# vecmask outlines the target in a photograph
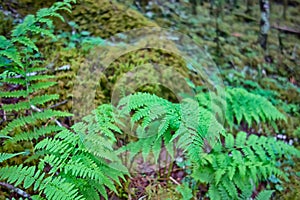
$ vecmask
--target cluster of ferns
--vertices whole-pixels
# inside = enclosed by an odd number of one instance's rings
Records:
[[[144,93],[134,93],[121,99],[117,106],[107,104],[101,105],[90,114],[69,128],[65,127],[59,122],[59,118],[72,117],[70,113],[53,109],[48,105],[60,98],[57,94],[47,94],[40,95],[42,91],[56,84],[50,81],[53,76],[49,75],[46,68],[38,67],[41,63],[41,56],[35,41],[40,37],[56,38],[53,32],[53,16],[64,20],[59,11],[66,11],[71,12],[71,4],[75,0],[66,0],[56,3],[49,8],[44,8],[38,11],[36,15],[29,15],[18,25],[13,29],[9,38],[0,35],[1,98],[7,102],[14,99],[13,104],[2,104],[2,113],[6,116],[3,127],[0,131],[0,136],[3,147],[0,156],[0,180],[25,190],[30,188],[30,199],[36,199],[71,200],[108,198],[107,190],[118,193],[117,189],[130,175],[119,156],[126,151],[131,159],[140,154],[146,159],[151,153],[157,162],[163,147],[175,160],[175,151],[181,149],[184,154],[184,159],[190,160],[192,172],[189,176],[199,184],[207,183],[208,189],[207,195],[212,199],[249,199],[257,188],[258,184],[272,176],[287,180],[289,175],[277,166],[278,161],[300,156],[299,150],[275,138],[235,131],[239,125],[245,124],[250,128],[253,124],[276,125],[275,121],[286,121],[285,116],[280,112],[265,98],[248,92],[241,88],[227,88],[225,98],[218,97],[217,92],[201,93],[192,98],[185,98],[179,103],[174,103],[152,94]],[[123,146],[117,147],[118,136],[124,134],[125,124],[131,124],[131,132],[135,134],[137,138]],[[17,152],[13,147],[17,144],[23,144],[30,141],[32,148],[28,151]],[[271,197],[273,190],[263,190],[254,198],[264,200]],[[10,159],[15,157],[23,157],[24,163],[17,165],[10,165]],[[182,193],[182,199],[191,199]],[[36,165],[27,165],[34,160]],[[6,90],[12,86],[16,89]]]

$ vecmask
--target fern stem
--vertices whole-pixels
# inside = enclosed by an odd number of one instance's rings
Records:
[[[171,177],[171,170],[172,172],[174,162],[171,162],[169,165],[169,167],[167,177]]]

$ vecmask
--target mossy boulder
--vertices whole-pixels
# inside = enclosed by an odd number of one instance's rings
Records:
[[[72,14],[64,14],[67,22],[74,21],[77,25],[76,32],[88,31],[92,37],[108,38],[113,43],[114,41],[113,36],[119,33],[126,33],[131,30],[131,36],[135,37],[136,30],[141,30],[145,27],[158,27],[155,23],[147,19],[141,14],[134,10],[117,3],[107,0],[81,0],[74,6]],[[172,73],[175,71],[182,77],[187,77],[189,76],[185,61],[176,50],[176,46],[169,42],[162,44],[168,46],[175,51],[169,52],[163,47],[158,46],[152,49],[152,43],[157,43],[157,40],[152,40],[152,38],[148,38],[148,44],[143,43],[141,48],[138,48],[132,51],[121,54],[120,57],[114,59],[106,68],[102,75],[97,80],[97,88],[95,99],[95,105],[110,102],[113,88],[115,83],[125,74],[142,64],[152,64],[147,66],[153,69],[154,65],[165,66],[174,69]],[[76,77],[81,70],[87,69],[87,73],[93,73],[89,67],[91,63],[96,62],[99,57],[98,50],[92,49],[89,51],[84,50],[80,44],[75,48],[66,48],[64,38],[54,42],[50,40],[42,39],[38,44],[45,59],[45,66],[56,75],[55,80],[58,84],[45,92],[50,93],[59,93],[62,100],[69,99],[68,103],[62,105],[57,109],[67,110],[71,110],[73,105],[71,99],[75,94],[79,96],[83,94],[76,93]],[[151,80],[158,82],[162,78],[157,76],[156,72],[151,74],[144,68],[139,73],[149,77],[150,84],[146,84],[144,88],[135,88],[136,90],[154,92],[159,95],[169,99],[176,99],[173,93],[166,87],[155,85]],[[21,0],[12,5],[22,16],[29,14],[34,14],[40,7],[48,7],[55,1],[40,1],[35,4],[35,1],[27,0]],[[70,31],[73,29],[67,23],[63,23],[56,19],[56,30],[65,31]],[[65,65],[69,65],[71,69],[63,71],[57,69]],[[173,80],[176,85],[176,81],[170,75],[169,81]],[[101,48],[107,48],[102,46]]]
[[[121,4],[108,0],[78,0],[76,4],[73,7],[72,13],[63,13],[67,22],[72,21],[79,25],[79,30],[85,30],[91,32],[95,36],[100,36],[106,38],[116,34],[117,33],[124,32],[135,28],[139,28],[147,26],[158,26],[154,23],[144,17],[140,13]],[[29,14],[35,14],[40,8],[49,7],[57,1],[53,0],[43,0],[39,1],[31,0],[21,0],[14,2],[4,0],[3,5],[3,9],[7,11],[13,10],[18,13],[18,17],[22,18]],[[72,30],[66,24],[59,21],[57,21],[56,25],[59,30],[65,29],[68,30]]]
[[[104,38],[108,38],[118,33],[122,33],[130,30],[149,26],[153,27],[158,26],[154,23],[147,19],[141,14],[136,11],[117,3],[112,3],[112,1],[106,0],[86,0],[82,1],[79,1],[79,4],[75,6],[72,16],[73,20],[79,25],[80,30],[87,30],[94,34],[92,35],[100,36]]]

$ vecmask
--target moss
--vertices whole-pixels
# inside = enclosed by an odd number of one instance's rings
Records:
[[[85,0],[83,1],[79,1],[79,4],[75,6],[75,8],[72,14],[74,20],[79,26],[81,30],[86,30],[90,31],[94,35],[100,36],[104,38],[110,37],[118,33],[125,32],[130,30],[147,26],[157,26],[156,24],[150,21],[144,17],[138,12],[116,3],[112,3],[108,0]]]
[[[79,30],[86,30],[90,32],[95,36],[100,36],[104,38],[110,37],[115,34],[136,28],[139,28],[147,26],[158,26],[154,23],[147,19],[141,14],[134,10],[128,8],[118,3],[107,0],[78,0],[76,4],[73,6],[73,10],[71,14],[63,13],[67,21],[75,21],[79,26]],[[4,0],[3,5],[4,10],[15,9],[22,18],[29,14],[35,14],[39,8],[50,7],[56,0],[43,0],[39,1],[31,0],[20,0],[14,3],[8,0]],[[57,29],[62,30],[71,30],[65,24],[60,22],[61,21],[56,20]]]
[[[12,29],[13,25],[13,18],[11,16],[7,16],[2,12],[0,12],[0,35],[8,36],[9,31]]]
[[[110,37],[118,33],[144,27],[153,27],[158,26],[135,11],[127,8],[117,3],[112,3],[108,0],[81,0],[75,6],[72,15],[65,16],[68,21],[73,20],[78,26],[78,31],[87,30],[94,36],[100,36],[105,38]],[[57,85],[49,89],[46,93],[57,93],[61,95],[61,100],[69,99],[68,103],[61,105],[58,109],[72,111],[72,98],[80,97],[82,94],[78,93],[75,83],[75,79],[79,69],[88,74],[93,73],[90,68],[91,63],[98,62],[99,56],[99,51],[94,49],[89,53],[80,48],[74,49],[68,49],[64,48],[64,41],[60,40],[54,43],[49,40],[41,40],[38,45],[45,56],[45,62],[47,67],[53,70],[65,65],[70,65],[72,70],[55,72]],[[115,83],[125,74],[143,62],[145,64],[149,63],[158,65],[173,67],[182,77],[188,77],[185,61],[179,56],[166,50],[161,50],[159,45],[156,49],[150,49],[138,48],[136,51],[128,52],[113,61],[103,73],[102,77],[94,81],[98,81],[94,105],[110,102],[113,88]],[[166,88],[155,85],[148,84],[142,91],[154,92],[157,94],[169,99],[175,99],[174,94]],[[36,7],[47,6],[48,2],[44,4],[40,2],[37,4],[32,4],[33,1],[27,0],[25,1],[20,1],[20,5],[24,6],[22,13],[27,14],[35,10],[27,10],[25,4]],[[141,46],[152,46],[151,42],[158,43],[150,38],[146,41],[142,41]],[[167,42],[162,45],[171,46],[167,49],[176,49],[171,42]],[[85,83],[88,88],[95,83],[90,80]],[[59,24],[57,29],[65,29],[65,26]],[[142,73],[147,74],[147,70],[143,69],[140,73],[142,77]],[[150,78],[157,79],[155,72]],[[139,34],[142,36],[143,32]],[[105,57],[103,53],[102,57]]]

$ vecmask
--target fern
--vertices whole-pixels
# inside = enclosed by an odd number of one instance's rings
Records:
[[[132,128],[135,123],[139,124],[135,131],[138,138],[138,142],[131,143],[119,149],[119,152],[122,152],[126,150],[130,150],[131,154],[131,158],[137,154],[137,153],[142,152],[145,159],[150,152],[154,153],[154,158],[158,159],[162,144],[164,143],[169,154],[172,156],[174,151],[173,143],[171,143],[172,137],[171,132],[178,129],[180,122],[180,104],[174,104],[166,100],[151,94],[145,93],[136,93],[128,96],[120,100],[118,108],[122,117],[127,116],[131,114],[131,118]]]
[[[17,153],[13,153],[15,154],[9,153],[0,153],[0,163],[4,161],[19,155],[26,154],[24,152],[21,152]]]
[[[274,191],[272,190],[263,190],[265,191],[261,191],[256,197],[255,200],[261,200],[270,199],[272,194],[273,194]]]
[[[90,199],[90,193],[86,191],[94,191],[94,194],[100,194],[108,200],[105,187],[117,193],[114,182],[120,184],[119,178],[123,178],[127,174],[127,170],[122,164],[120,160],[116,155],[113,148],[114,140],[107,137],[105,133],[101,132],[101,126],[95,119],[93,123],[89,120],[92,116],[87,116],[83,122],[75,124],[71,130],[64,129],[54,136],[54,138],[46,138],[39,142],[35,147],[36,152],[44,151],[44,158],[40,161],[39,168],[33,167],[23,167],[23,165],[0,168],[0,179],[4,180],[17,186],[23,183],[23,187],[26,189],[33,186],[35,191],[39,191],[46,195],[47,199]],[[51,165],[51,170],[46,173],[39,169],[44,169],[46,165]],[[4,154],[0,156],[3,159],[17,155],[18,154]],[[95,113],[92,118],[96,119]]]
[[[57,199],[61,200],[66,199],[77,199],[75,200],[84,199],[78,194],[77,190],[73,184],[68,182],[64,179],[60,177],[49,177],[45,178],[45,173],[38,169],[34,166],[30,167],[23,167],[23,164],[18,166],[9,166],[0,168],[0,177],[8,182],[18,186],[22,183],[23,187],[26,189],[32,186],[35,191],[43,191],[47,198],[48,199]]]
[[[248,192],[247,185],[251,185],[253,187],[263,180],[267,180],[270,176],[274,175],[281,178],[287,179],[287,174],[278,168],[276,164],[277,160],[283,157],[287,158],[290,156],[300,157],[300,151],[293,147],[281,141],[277,141],[273,138],[268,138],[263,136],[259,137],[255,135],[250,135],[249,138],[245,132],[239,132],[235,138],[230,134],[226,134],[224,145],[220,144],[216,145],[209,154],[205,153],[201,154],[200,162],[196,163],[193,174],[193,177],[201,182],[210,183],[209,195],[217,199],[237,199],[238,197],[244,199],[246,194],[251,195],[253,192]],[[244,191],[243,193],[239,193],[238,191]],[[261,196],[268,194],[262,193]],[[258,196],[258,199],[263,198]]]
[[[187,200],[192,198],[193,196],[192,191],[188,184],[184,183],[185,184],[179,185],[176,187],[176,191],[180,193],[182,197],[181,199],[183,200]]]
[[[0,168],[0,179],[25,189],[32,187],[39,195],[30,196],[34,199],[40,199],[44,196],[48,199],[91,199],[90,195],[94,194],[92,199],[99,198],[100,195],[107,199],[106,188],[117,193],[115,183],[121,184],[119,178],[123,178],[128,172],[114,152],[113,145],[116,140],[113,132],[121,133],[112,116],[112,107],[108,106],[99,107],[92,115],[85,117],[83,122],[76,123],[70,130],[63,127],[56,118],[73,116],[68,113],[45,108],[49,103],[59,99],[58,95],[38,95],[41,90],[53,86],[55,82],[47,81],[54,76],[48,75],[45,68],[35,67],[41,62],[36,41],[37,36],[56,38],[52,31],[52,20],[48,17],[58,17],[63,21],[63,17],[57,12],[63,10],[70,11],[72,0],[66,0],[62,2],[56,2],[52,7],[39,10],[36,15],[29,15],[25,17],[24,21],[13,29],[10,40],[1,35],[0,40],[0,66],[5,68],[0,80],[9,87],[19,88],[12,91],[4,91],[0,93],[1,98],[17,98],[16,103],[3,105],[2,110],[6,113],[20,113],[16,119],[7,119],[6,126],[0,131],[1,137],[5,139],[4,144],[9,145],[18,142],[35,140],[39,142],[35,145],[34,154],[29,160],[37,156],[43,156],[39,163],[38,168],[34,166],[8,166]],[[1,153],[0,162],[25,153]],[[40,141],[41,136],[52,135],[58,133],[53,137],[47,137]],[[45,167],[50,165],[50,171],[44,172]]]
[[[188,149],[196,148],[200,151],[206,141],[213,143],[212,141],[216,141],[219,133],[223,132],[223,127],[219,124],[213,115],[208,111],[198,106],[197,102],[191,99],[186,99],[180,104],[176,103],[172,103],[166,100],[151,94],[145,93],[135,93],[120,100],[118,108],[123,115],[130,115],[131,119],[132,127],[137,123],[137,128],[134,130],[137,136],[138,141],[130,143],[126,146],[122,147],[119,152],[129,150],[131,154],[130,159],[139,153],[142,152],[143,157],[145,158],[152,152],[157,162],[163,144],[166,148],[168,153],[173,157],[174,151],[174,141],[177,140],[176,144],[178,148],[182,148],[190,152]],[[197,151],[194,156],[197,157]]]
[[[201,93],[196,96],[200,106],[201,106],[211,111],[211,112],[218,113],[218,115],[223,116],[223,110],[225,110],[225,117],[226,121],[232,130],[235,123],[239,125],[242,121],[246,123],[250,128],[255,121],[257,124],[262,123],[273,122],[277,120],[282,120],[286,121],[286,117],[281,113],[265,98],[259,95],[254,94],[250,93],[245,90],[241,88],[230,88],[225,91],[227,91],[226,97],[226,101],[212,92],[209,94],[205,93]]]
[[[1,90],[0,97],[3,99],[17,98],[17,102],[10,104],[2,104],[1,109],[6,113],[12,113],[19,112],[18,118],[12,119],[7,119],[7,125],[0,131],[2,135],[9,135],[14,137],[5,141],[5,144],[27,140],[37,139],[41,136],[59,131],[61,125],[55,118],[71,116],[71,114],[63,112],[40,108],[58,99],[59,95],[53,94],[37,95],[41,89],[47,89],[57,83],[47,80],[54,77],[46,74],[46,69],[42,67],[36,67],[35,65],[40,63],[39,49],[36,45],[36,38],[48,36],[55,37],[51,32],[53,28],[52,21],[49,17],[56,17],[63,19],[57,11],[65,10],[70,11],[72,0],[66,0],[63,2],[56,2],[52,7],[42,9],[35,15],[30,15],[26,16],[23,22],[15,27],[12,31],[10,39],[0,36],[0,66],[5,69],[0,77],[0,81],[6,84],[8,88],[18,88],[9,91]],[[38,129],[30,130],[30,127],[47,120],[51,120],[58,125],[50,125],[50,128],[36,130]],[[24,132],[18,137],[19,131]],[[6,76],[5,74],[14,75],[12,76]]]
[[[62,130],[61,124],[54,118],[72,116],[69,113],[47,109],[38,108],[44,106],[53,101],[58,99],[58,95],[37,95],[41,89],[46,89],[56,83],[47,80],[53,77],[46,74],[46,68],[35,67],[36,64],[40,64],[40,59],[38,49],[35,43],[38,36],[46,36],[55,37],[50,30],[52,29],[52,21],[49,17],[55,16],[63,19],[61,15],[57,12],[61,10],[70,10],[72,0],[66,0],[63,2],[57,2],[51,7],[40,10],[36,16],[32,15],[28,15],[21,24],[18,25],[13,29],[10,40],[0,35],[0,61],[1,71],[0,80],[6,87],[18,88],[11,91],[6,91],[2,90],[0,94],[1,99],[17,98],[17,102],[13,104],[4,104],[1,108],[5,114],[18,112],[19,116],[14,119],[7,118],[6,126],[0,131],[3,138],[5,137],[5,145],[20,141],[36,139],[47,134],[51,134]],[[4,180],[17,186],[22,183],[25,189],[32,187],[46,195],[46,199],[82,199],[75,185],[62,176],[58,176],[53,173],[49,176],[44,173],[42,169],[37,169],[35,166],[31,167],[21,165],[17,166],[8,166],[0,168],[0,179]],[[16,153],[1,153],[1,162],[18,155],[24,154],[24,152]],[[58,124],[45,125],[45,128],[34,128],[32,131],[31,127],[35,127],[37,123],[42,123],[51,120]],[[38,199],[36,195],[33,199]]]
[[[98,124],[96,120],[93,124],[89,121],[90,117],[87,117],[85,122],[75,124],[72,128],[74,131],[64,130],[59,133],[52,139],[48,138],[43,140],[36,145],[36,150],[45,150],[47,153],[45,157],[42,161],[43,165],[50,164],[52,168],[49,173],[55,173],[60,170],[60,176],[70,180],[78,179],[86,186],[83,188],[79,187],[79,193],[82,194],[85,199],[88,199],[89,193],[85,194],[85,190],[94,190],[99,193],[107,199],[107,196],[105,190],[105,186],[111,190],[117,192],[115,188],[114,181],[120,184],[119,177],[124,179],[124,175],[127,174],[127,169],[122,164],[118,157],[114,153],[114,149],[112,148],[114,141],[112,138],[108,138],[105,133],[101,132],[101,124]],[[95,182],[91,186],[89,182]]]

